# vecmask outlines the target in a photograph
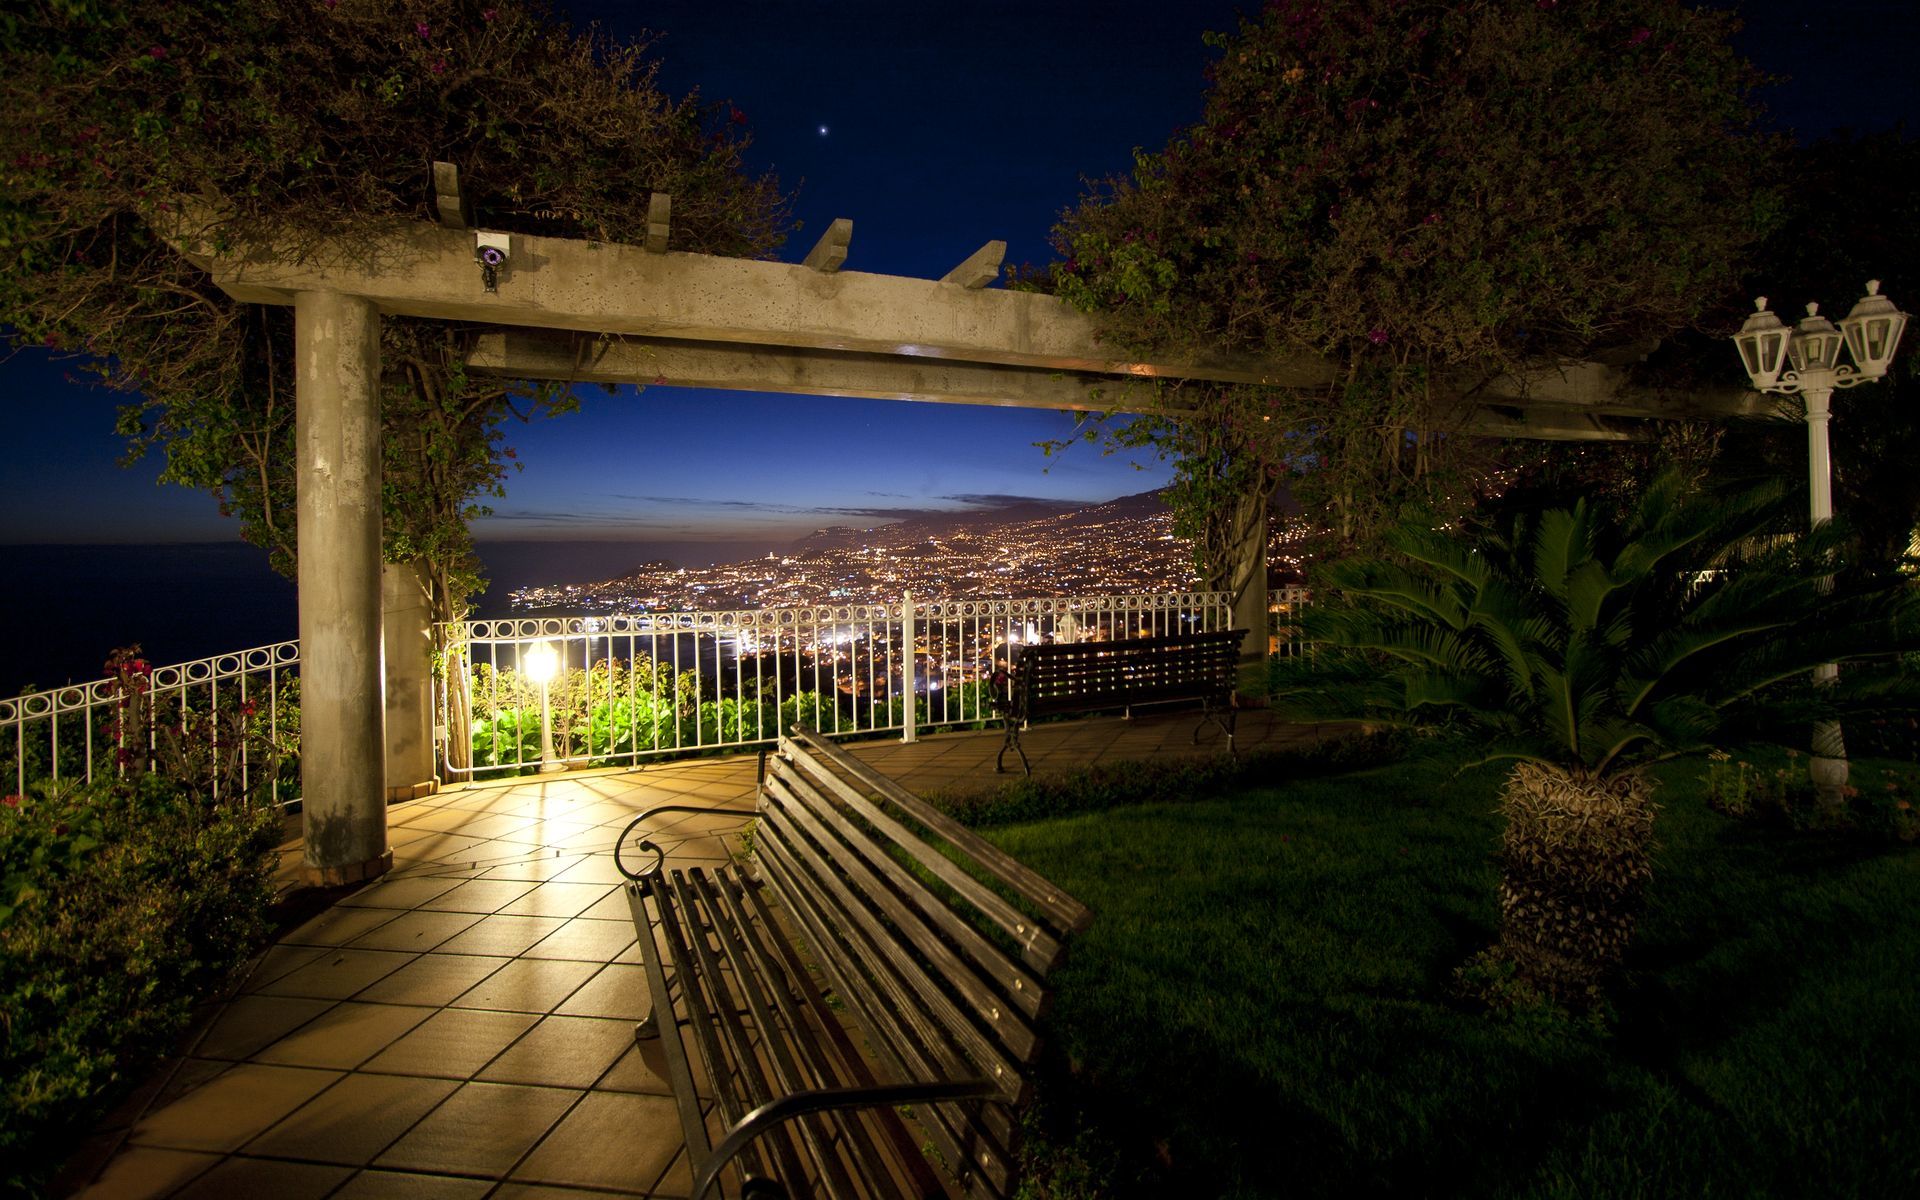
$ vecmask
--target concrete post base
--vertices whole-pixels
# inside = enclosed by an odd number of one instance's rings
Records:
[[[430,780],[403,786],[389,786],[386,790],[387,804],[398,803],[436,794],[440,787],[439,780]]]
[[[393,855],[390,849],[377,857],[360,863],[322,867],[311,864],[302,864],[301,875],[303,882],[312,887],[336,887],[354,884],[377,878],[390,870],[393,863]]]

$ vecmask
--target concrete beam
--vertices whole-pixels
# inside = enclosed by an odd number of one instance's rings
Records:
[[[942,283],[956,283],[969,290],[980,289],[997,279],[1007,248],[1007,243],[1002,240],[994,240],[985,244],[941,279]]]
[[[654,385],[1065,410],[1140,409],[1155,398],[1151,384],[1134,378],[865,353],[648,339],[595,339],[541,330],[510,329],[480,335],[467,363],[470,369],[503,377],[611,384]]]
[[[553,331],[510,328],[480,336],[467,364],[473,370],[505,377],[611,384],[654,385],[1082,411],[1144,411],[1159,402],[1151,383],[1133,377],[1010,367],[879,354],[650,339],[595,339]],[[1527,398],[1493,395],[1484,387],[1462,400],[1471,407],[1462,431],[1481,435],[1559,440],[1637,440],[1647,435],[1636,423],[1649,419],[1722,415],[1751,401],[1755,413],[1767,411],[1758,393],[1732,392],[1705,397],[1665,398],[1642,392],[1613,397],[1585,408]]]
[[[390,235],[304,247],[253,245],[218,254],[209,241],[182,238],[182,248],[230,297],[251,303],[286,304],[301,291],[334,291],[366,297],[385,315],[707,341],[863,352],[1095,373],[1179,377],[1303,387],[1324,385],[1334,377],[1330,364],[1310,356],[1284,361],[1218,351],[1150,359],[1101,345],[1093,319],[1049,295],[993,289],[964,290],[929,280],[855,272],[822,273],[802,265],[671,252],[653,254],[640,247],[513,234],[513,256],[495,294],[486,292],[472,262],[471,235],[421,223],[398,223]]]
[[[469,210],[460,189],[458,167],[452,163],[436,161],[432,165],[432,176],[435,194],[436,213],[441,225],[451,229],[466,229],[469,225]]]
[[[848,256],[853,223],[849,218],[838,218],[831,223],[802,261],[804,267],[822,273],[838,272]]]
[[[662,254],[667,250],[671,219],[671,195],[656,192],[650,195],[647,223],[647,231],[643,247],[648,253]]]

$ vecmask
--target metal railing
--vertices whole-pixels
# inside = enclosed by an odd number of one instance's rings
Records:
[[[442,766],[450,779],[632,763],[644,758],[767,743],[798,720],[829,734],[898,733],[911,741],[921,729],[981,723],[992,717],[988,693],[994,668],[1006,666],[1022,645],[1046,641],[1115,639],[1230,627],[1229,597],[1223,593],[920,601],[749,610],[527,618],[458,622],[440,629],[444,668],[438,673],[435,732]]]
[[[11,787],[21,793],[38,781],[90,781],[155,771],[200,790],[213,800],[256,795],[285,804],[297,799],[299,642],[287,641],[156,668],[130,655],[109,663],[116,674],[91,682],[26,692],[0,702],[0,742],[15,753]]]
[[[1299,623],[1299,618],[1311,601],[1309,590],[1301,585],[1271,589],[1269,596],[1267,651],[1270,655],[1287,658],[1296,657],[1308,652]]]

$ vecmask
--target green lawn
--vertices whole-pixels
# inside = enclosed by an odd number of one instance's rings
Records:
[[[1450,997],[1453,969],[1491,939],[1497,915],[1497,767],[1455,775],[1456,759],[1435,754],[1366,771],[989,830],[990,837],[1088,903],[1097,916],[1059,975],[1046,1115],[1031,1190],[1035,1196],[1395,1195],[1892,1197],[1920,1194],[1920,850],[1727,819],[1704,807],[1697,760],[1663,767],[1656,878],[1608,1032],[1554,1018],[1496,1019]]]

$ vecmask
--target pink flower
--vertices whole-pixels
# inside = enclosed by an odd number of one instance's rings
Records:
[[[19,794],[7,794],[2,802],[6,807],[15,809],[19,808],[24,798]]]
[[[430,67],[430,71],[437,76],[445,73],[447,65],[445,59],[437,59]]]
[[[430,38],[431,34],[430,26],[424,22],[418,22],[415,27],[417,35],[424,40]]]
[[[497,9],[491,8],[483,10],[481,14],[483,21],[490,23],[496,19],[497,15]]]
[[[1368,332],[1368,339],[1373,345],[1383,346],[1391,339],[1387,330],[1382,327],[1375,327]]]
[[[152,45],[148,52],[150,57],[157,60],[167,58],[167,52],[163,46],[157,45]]]
[[[1635,30],[1626,42],[1628,46],[1638,46],[1644,44],[1650,39],[1652,32],[1649,28],[1641,27]]]

